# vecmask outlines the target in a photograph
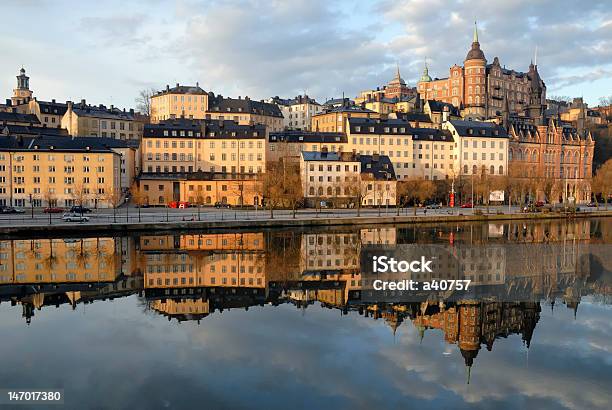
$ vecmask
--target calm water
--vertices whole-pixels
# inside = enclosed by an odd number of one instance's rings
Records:
[[[241,409],[447,408],[610,409],[612,370],[612,219],[565,222],[447,225],[361,229],[184,234],[112,238],[17,239],[0,241],[0,321],[2,330],[0,388],[64,389],[65,408],[130,409],[182,408]],[[359,256],[371,244],[412,244],[440,244],[452,249],[468,246],[479,250],[492,245],[506,251],[461,260],[464,275],[472,280],[473,292],[461,295],[445,292],[432,294],[427,301],[390,303],[365,298],[367,284],[360,275]],[[521,246],[533,253],[518,253],[507,245]]]

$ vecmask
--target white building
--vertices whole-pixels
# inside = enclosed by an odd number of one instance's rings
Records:
[[[283,115],[283,125],[285,129],[296,130],[310,130],[311,126],[311,120],[312,116],[324,111],[321,105],[307,95],[299,95],[292,99],[282,99],[278,97],[271,98],[268,102],[277,104],[279,107]]]

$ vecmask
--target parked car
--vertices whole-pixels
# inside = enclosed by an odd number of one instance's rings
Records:
[[[74,213],[70,212],[72,213],[67,213],[63,215],[63,218],[62,218],[64,222],[87,222],[89,221],[89,217],[82,215],[78,213]]]
[[[25,213],[25,211],[21,209],[13,207],[4,207],[1,209],[1,213],[6,214],[18,214]]]
[[[440,203],[432,202],[425,204],[426,209],[441,209],[442,207]]]
[[[189,202],[185,201],[172,201],[168,203],[168,207],[170,208],[179,209],[184,209],[189,207],[190,206]]]
[[[43,209],[43,213],[63,213],[64,211],[64,209],[59,207],[48,207]]]
[[[597,207],[597,203],[593,202],[591,202],[587,204],[587,207],[594,208],[592,207]]]
[[[472,202],[467,202],[469,203],[465,203],[461,205],[461,208],[473,208],[473,206]]]
[[[545,202],[540,200],[541,201],[536,201],[534,205],[534,206],[540,208],[538,207],[543,207],[545,204]]]
[[[214,205],[214,207],[218,209],[221,208],[225,208],[229,209],[231,207],[230,204],[222,202],[216,202]]]
[[[69,211],[71,213],[80,213],[78,214],[88,213],[92,212],[91,209],[78,205],[74,205],[76,206],[72,206]]]

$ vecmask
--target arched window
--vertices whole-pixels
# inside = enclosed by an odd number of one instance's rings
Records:
[[[490,175],[494,175],[495,174],[494,167],[492,164],[490,167]]]
[[[315,194],[315,189],[314,187],[310,187],[309,190],[309,195],[314,196]]]
[[[335,192],[336,190],[336,196],[340,196],[341,194],[341,189],[340,187],[336,187]]]
[[[472,94],[472,86],[469,86],[468,89],[468,94]]]
[[[206,204],[211,204],[212,202],[212,198],[209,196],[207,196],[206,199]]]
[[[327,190],[326,191],[328,196],[330,196],[334,193],[333,192],[331,187],[327,187]]]
[[[468,98],[468,104],[472,104],[472,98],[470,95]]]
[[[323,189],[324,188],[320,187],[318,189],[318,195],[321,196],[323,195]]]
[[[475,88],[475,92],[476,94],[480,94],[480,86],[476,86]]]
[[[477,173],[477,165],[473,165],[472,170],[472,174],[476,175]]]
[[[478,96],[475,97],[475,102],[476,104],[480,104],[480,97]]]
[[[532,153],[532,161],[536,162],[538,157],[537,155],[537,151],[535,149]]]
[[[464,165],[464,171],[463,169],[464,174],[468,174],[468,165]]]
[[[503,175],[503,166],[500,165],[499,167],[499,171],[498,173],[499,175]]]

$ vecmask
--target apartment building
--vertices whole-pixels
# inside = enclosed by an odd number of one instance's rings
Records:
[[[352,118],[381,118],[381,114],[371,110],[362,108],[358,106],[352,105],[345,99],[342,105],[327,109],[321,113],[313,116],[312,119],[311,130],[318,132],[338,132],[342,133],[346,132],[345,127],[347,119]]]
[[[301,151],[309,151],[320,152],[324,150],[335,152],[340,152],[344,151],[347,144],[347,139],[346,134],[342,133],[314,132],[289,130],[278,132],[273,132],[269,134],[268,143],[268,151],[266,157],[267,162],[277,162],[282,158],[291,162],[300,162]]]
[[[78,104],[68,101],[66,111],[61,121],[61,128],[65,128],[70,135],[84,137],[88,136],[97,137],[105,137],[123,140],[141,140],[143,131],[143,123],[137,120],[133,109],[126,111],[125,109],[121,110],[111,105],[109,109],[103,105],[96,106],[87,104],[85,99]]]
[[[323,107],[312,98],[307,95],[299,95],[292,99],[282,99],[277,96],[270,99],[267,102],[276,104],[280,109],[283,116],[283,128],[289,130],[311,130],[311,120],[313,116],[323,111]]]
[[[35,98],[33,98],[22,104],[15,107],[15,111],[24,114],[34,114],[38,119],[41,126],[49,128],[61,128],[61,121],[67,110],[67,103],[59,103],[54,99],[51,101],[40,101]]]
[[[452,120],[443,124],[444,129],[449,130],[456,143],[455,154],[455,169],[458,175],[507,175],[508,163],[509,135],[503,127],[493,122],[487,122]]]
[[[349,152],[317,152],[305,151],[301,153],[300,171],[303,192],[307,203],[311,206],[322,200],[333,202],[335,206],[352,203],[361,200],[362,205],[395,205],[396,179],[392,164],[388,157],[379,155],[362,155]]]
[[[177,119],[216,120],[231,120],[241,125],[262,124],[272,131],[279,131],[283,129],[283,115],[279,107],[275,104],[252,100],[248,97],[228,98],[203,90],[197,82],[195,86],[186,86],[178,84],[171,88],[167,85],[165,90],[160,91],[151,97],[151,123],[158,123],[162,121]]]
[[[232,174],[257,174],[265,171],[265,162],[267,138],[267,128],[262,125],[239,125],[233,121],[225,120],[221,121],[176,119],[164,121],[158,124],[152,124],[145,126],[141,147],[142,153],[142,171],[149,173],[183,173],[202,172]]]
[[[0,205],[25,206],[70,206],[76,204],[105,208],[113,206],[115,199],[121,195],[121,155],[109,148],[105,144],[94,138],[73,138],[53,136],[31,137],[18,137],[10,136],[0,139]]]

